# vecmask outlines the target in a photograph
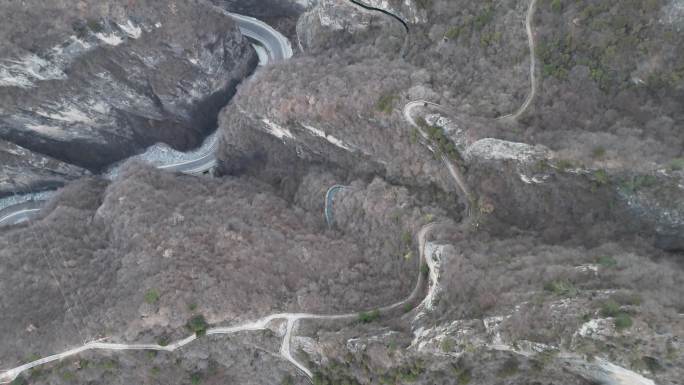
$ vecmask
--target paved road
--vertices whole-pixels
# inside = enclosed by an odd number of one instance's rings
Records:
[[[230,17],[236,21],[241,32],[246,37],[253,42],[258,52],[264,52],[265,50],[266,55],[259,55],[260,65],[287,60],[293,56],[292,48],[288,39],[280,33],[267,24],[255,18],[229,12],[217,6],[211,6],[217,11]],[[165,165],[158,167],[161,169],[195,175],[201,174],[211,169],[216,166],[216,159],[215,154],[218,147],[218,136],[214,135],[210,137],[211,142],[205,153],[201,154],[195,159],[178,163]]]
[[[259,55],[261,65],[286,60],[292,57],[293,53],[289,40],[283,35],[264,22],[254,18],[229,12],[211,4],[213,9],[230,17],[236,21],[242,34],[248,38],[262,54]],[[218,135],[213,135],[208,138],[210,144],[203,153],[199,153],[194,159],[164,165],[157,167],[165,170],[195,175],[200,175],[210,170],[216,166],[216,159],[215,154],[218,147]],[[23,203],[0,210],[0,226],[12,225],[27,221],[37,214],[45,203],[44,201],[33,201],[29,204]]]
[[[325,198],[324,211],[326,222],[330,228],[334,222],[334,218],[332,208],[333,210],[334,197],[336,193],[348,187],[348,186],[339,185],[335,185],[328,189]]]
[[[0,211],[0,226],[5,225],[12,225],[21,223],[27,221],[43,207],[45,201],[28,201],[8,207]]]

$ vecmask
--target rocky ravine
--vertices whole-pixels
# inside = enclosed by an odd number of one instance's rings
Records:
[[[232,94],[237,83],[251,72],[256,63],[256,55],[231,20],[200,1],[158,3],[121,1],[82,1],[75,6],[64,2],[21,1],[0,1],[1,26],[0,31],[0,137],[35,152],[92,170],[98,170],[115,161],[131,155],[156,142],[163,142],[182,150],[197,146],[208,130],[213,127],[216,114]],[[35,20],[38,24],[27,24],[25,20]]]
[[[173,354],[85,355],[24,374],[34,383],[86,382],[106,375],[109,382],[304,383],[306,379],[270,359],[278,349],[282,334],[293,333],[288,351],[314,373],[314,384],[595,384],[678,384],[682,378],[683,282],[678,255],[653,247],[655,225],[642,222],[639,207],[680,234],[681,170],[660,170],[661,177],[645,174],[621,176],[615,172],[581,166],[520,135],[524,122],[483,119],[468,104],[489,104],[499,111],[515,111],[530,88],[522,87],[503,103],[485,96],[501,93],[485,79],[469,84],[449,83],[444,67],[460,73],[477,70],[448,63],[446,56],[486,62],[484,58],[529,57],[523,32],[518,46],[506,44],[518,34],[496,35],[503,17],[511,23],[524,20],[526,4],[470,3],[475,16],[463,30],[415,26],[419,40],[406,60],[397,54],[401,41],[390,23],[366,15],[348,3],[322,1],[299,26],[312,43],[300,59],[267,67],[249,81],[221,117],[221,170],[228,175],[221,182],[174,176],[143,168],[130,168],[110,187],[91,181],[65,191],[38,224],[8,231],[0,240],[7,243],[5,303],[18,310],[2,319],[8,334],[26,337],[2,354],[16,364],[36,359],[22,356],[34,349],[58,351],[84,331],[91,338],[103,328],[112,341],[174,341],[183,337],[182,324],[198,311],[215,323],[230,323],[274,309],[310,309],[324,311],[365,303],[375,307],[410,287],[406,267],[415,268],[415,229],[434,220],[445,223],[425,238],[426,266],[420,268],[432,283],[421,306],[390,317],[364,313],[354,323],[309,319],[293,330],[274,323],[270,329],[222,340],[211,336]],[[448,223],[460,219],[452,175],[462,175],[472,195],[470,218],[459,226]],[[418,2],[440,16],[442,25],[458,26],[454,11],[460,0]],[[427,28],[438,52],[471,41],[482,48],[420,59]],[[15,298],[14,290],[49,295],[50,306],[32,306]],[[328,230],[322,213],[329,186],[345,185],[328,203],[334,218]],[[417,98],[442,102],[443,108],[418,103],[409,120],[400,109]],[[61,298],[44,260],[55,262],[57,281],[69,290]],[[43,257],[31,249],[54,242],[62,245]],[[360,28],[344,28],[344,20],[325,21],[334,16],[352,17]],[[479,92],[454,103],[462,88],[477,87]],[[32,229],[48,239],[25,243]],[[101,287],[110,287],[116,298],[103,298]],[[491,133],[506,128],[508,142]],[[455,171],[444,171],[444,154]],[[525,59],[514,62],[527,75]],[[28,317],[46,322],[24,326]],[[516,84],[529,84],[526,75]]]
[[[68,180],[87,174],[84,169],[41,155],[9,142],[0,140],[0,161],[2,168],[0,172],[0,198],[17,193],[28,193],[63,185]]]

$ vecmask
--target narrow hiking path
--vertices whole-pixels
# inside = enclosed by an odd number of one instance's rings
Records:
[[[525,21],[525,26],[528,39],[528,45],[530,53],[530,64],[529,68],[530,84],[530,91],[522,105],[516,112],[499,117],[498,120],[517,120],[529,107],[532,103],[536,95],[538,86],[537,83],[536,69],[537,65],[536,50],[536,41],[532,25],[532,23],[536,10],[538,0],[530,0],[530,4],[528,10]]]
[[[466,214],[470,214],[471,207],[474,201],[474,197],[467,185],[464,177],[457,166],[444,153],[440,153],[431,145],[429,136],[421,126],[415,121],[414,114],[414,109],[423,108],[428,106],[443,110],[443,107],[435,103],[423,100],[415,100],[406,104],[403,108],[402,113],[405,119],[413,128],[417,129],[422,139],[423,144],[433,153],[439,156],[440,160],[444,165],[455,182],[458,189],[458,193],[466,207]]]
[[[227,335],[248,332],[268,330],[274,321],[282,320],[287,322],[285,332],[279,353],[286,360],[290,362],[309,378],[313,379],[313,373],[303,364],[299,362],[291,355],[291,343],[292,337],[296,330],[298,322],[302,320],[340,320],[353,322],[357,320],[359,312],[340,314],[277,313],[252,321],[245,322],[234,326],[210,328],[206,332],[206,336],[217,335]],[[183,339],[164,346],[156,344],[132,344],[110,343],[98,341],[87,343],[79,347],[45,357],[5,371],[0,376],[0,385],[12,382],[21,374],[33,368],[80,354],[87,351],[128,351],[145,350],[152,351],[173,352],[199,339],[198,335],[194,334]],[[406,304],[410,304],[417,299],[425,285],[425,275],[420,267],[425,264],[433,270],[435,262],[433,258],[426,258],[425,254],[427,237],[438,223],[431,223],[422,227],[417,235],[420,259],[417,284],[409,297],[396,303],[377,309],[382,316],[398,310],[402,310]],[[429,293],[438,283],[432,282],[435,275],[428,275],[431,281],[427,283]],[[371,309],[362,309],[366,311]]]
[[[277,313],[256,320],[246,322],[233,326],[207,329],[206,335],[229,335],[247,332],[262,331],[275,327],[274,321],[286,321],[285,331],[279,352],[281,357],[291,363],[310,379],[314,378],[311,370],[292,356],[291,345],[293,336],[296,332],[299,321],[306,320],[332,320],[355,322],[360,312],[341,314]],[[98,341],[87,343],[79,347],[45,357],[8,370],[0,374],[0,383],[9,383],[27,370],[88,351],[130,351],[141,350],[173,352],[182,348],[198,339],[198,335],[192,335],[164,346],[156,344],[123,344]],[[419,249],[419,260],[418,279],[414,289],[408,298],[393,304],[377,309],[383,316],[401,309],[416,300],[427,285],[426,295],[418,306],[425,306],[426,300],[433,296],[438,284],[438,260],[425,255],[428,235],[439,223],[431,223],[422,227],[416,236]],[[517,118],[530,106],[536,90],[534,47],[534,39],[531,28],[531,22],[536,4],[536,0],[532,0],[527,19],[527,28],[532,58],[530,68],[532,91],[518,112],[501,118]],[[456,183],[469,214],[471,208],[472,196],[457,166],[442,153],[440,159]],[[413,119],[413,109],[426,106],[442,107],[434,103],[419,100],[408,103],[403,110],[404,117],[409,124],[418,130],[430,151],[436,151],[429,143],[429,136]],[[246,36],[256,40],[263,36],[263,31],[270,31],[271,27],[264,28],[264,23],[252,18],[242,17],[240,29],[247,28]],[[176,166],[190,164],[190,172],[195,172],[208,164],[213,164],[212,154],[204,153],[199,159],[163,167],[175,169]],[[326,220],[332,204],[331,195],[345,187],[337,185],[329,189],[326,195]],[[371,8],[356,1],[350,1],[364,8],[382,12],[399,19],[407,30],[408,36],[408,25],[395,15],[383,10]],[[287,48],[280,47],[285,58],[292,56],[288,41]],[[274,40],[266,39],[266,46],[275,42],[282,43],[282,39],[276,36]],[[258,25],[260,33],[250,33],[249,25]],[[420,267],[424,264],[428,266],[429,274],[425,275]],[[276,56],[271,54],[269,58]]]

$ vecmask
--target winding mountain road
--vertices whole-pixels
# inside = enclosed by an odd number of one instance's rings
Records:
[[[233,19],[237,24],[242,34],[249,39],[258,51],[267,53],[259,55],[260,65],[287,60],[293,56],[293,51],[289,40],[279,32],[264,22],[252,17],[232,13],[214,5],[208,5],[213,9]],[[203,150],[194,155],[191,159],[158,166],[159,169],[195,175],[200,175],[214,168],[217,162],[215,155],[218,148],[218,137],[216,133],[207,138],[208,146],[202,146]],[[45,201],[28,201],[13,205],[0,210],[0,227],[18,224],[29,220],[39,212]]]
[[[283,320],[287,323],[280,351],[280,355],[296,367],[309,378],[313,378],[313,372],[293,357],[291,351],[291,341],[300,320],[343,320],[353,322],[358,318],[358,312],[345,314],[326,315],[303,313],[281,313],[270,315],[260,319],[228,327],[218,327],[207,330],[207,335],[224,335],[268,329],[274,321]],[[45,357],[5,371],[0,374],[0,384],[13,382],[20,374],[35,367],[93,350],[113,351],[142,350],[174,352],[199,338],[195,334],[165,346],[154,344],[123,344],[98,341],[85,344],[79,347]],[[268,61],[286,60],[293,55],[289,40],[266,24],[254,18],[230,13],[215,6],[218,11],[235,19],[244,35],[262,45],[268,54]],[[215,137],[206,152],[189,161],[160,166],[159,168],[193,174],[200,173],[214,167],[216,160],[214,154],[217,146]],[[31,201],[5,209],[0,220],[0,225],[11,223],[25,219],[30,219],[30,214],[38,212],[43,203],[39,201]],[[403,312],[405,305],[415,302],[425,285],[426,276],[418,268],[418,279],[414,289],[407,299],[378,309],[382,317],[398,311]],[[434,259],[425,257],[426,237],[436,224],[432,223],[421,228],[417,235],[419,247],[420,265],[425,264],[432,266]],[[326,207],[332,191],[338,191],[345,186],[334,186],[326,195]],[[436,288],[436,282],[430,282],[428,288]]]
[[[228,327],[220,327],[208,329],[205,335],[227,335],[245,332],[261,331],[269,329],[269,325],[278,320],[287,321],[286,330],[280,349],[280,353],[283,358],[290,362],[309,378],[313,379],[313,372],[293,357],[291,351],[291,341],[300,320],[338,320],[353,322],[358,319],[358,313],[351,313],[332,315],[327,315],[304,313],[277,313],[255,320]],[[22,373],[38,366],[77,355],[84,352],[100,350],[107,351],[121,351],[142,350],[172,352],[181,348],[198,339],[197,335],[192,335],[164,346],[156,344],[128,344],[110,343],[97,341],[85,344],[79,347],[45,357],[8,370],[0,374],[0,384],[6,384],[12,382]],[[396,303],[377,309],[382,317],[398,311],[404,312],[404,305],[415,302],[425,285],[426,275],[418,268],[418,279],[415,287],[409,297]],[[435,258],[426,258],[425,253],[428,235],[437,224],[432,223],[422,227],[417,235],[419,247],[420,265],[424,263],[434,270]],[[437,282],[433,282],[436,275],[429,273],[428,294],[437,286]]]
[[[334,218],[332,209],[334,201],[334,197],[336,193],[348,187],[349,186],[338,185],[334,185],[327,190],[325,198],[324,211],[325,218],[327,223],[329,227],[333,227],[332,226],[334,222]]]
[[[0,211],[0,226],[5,225],[12,225],[24,222],[30,219],[34,215],[39,212],[44,204],[44,201],[28,201],[8,207]]]
[[[277,313],[255,320],[228,327],[218,327],[207,330],[207,336],[216,335],[223,335],[266,330],[276,321],[286,321],[285,333],[279,352],[284,359],[290,362],[309,378],[313,378],[312,371],[291,355],[291,341],[300,320],[338,320],[354,322],[357,318],[358,312],[344,314],[327,315],[304,313]],[[45,357],[8,370],[0,374],[0,383],[10,383],[27,370],[88,351],[95,350],[112,351],[143,350],[173,352],[199,339],[196,335],[192,335],[165,346],[154,344],[124,344],[96,341],[56,354]],[[246,37],[262,46],[265,50],[269,61],[285,60],[293,56],[289,40],[266,24],[254,18],[230,13],[218,7],[214,7],[218,11],[231,17],[238,22],[239,28]],[[431,257],[426,258],[425,253],[428,233],[438,224],[432,223],[421,228],[417,235],[419,247],[420,265],[425,264],[430,268],[430,274],[424,275],[419,268],[417,284],[409,297],[396,303],[377,309],[383,317],[397,311],[403,312],[404,305],[414,303],[425,286],[427,277],[428,292],[425,298],[429,298],[438,285],[437,260]],[[214,154],[217,148],[217,141],[215,135],[206,152],[200,154],[192,160],[159,166],[162,169],[193,174],[201,173],[214,167],[216,163]],[[0,225],[17,222],[28,218],[40,209],[41,202],[26,202],[1,211]],[[442,108],[434,103],[420,100],[408,103],[403,110],[404,117],[413,127],[417,128],[429,149],[434,153],[434,149],[429,143],[429,136],[413,119],[413,110],[419,107],[431,106]],[[464,201],[469,208],[471,196],[459,171],[445,155],[441,155],[441,160],[455,181],[464,197]],[[331,223],[329,212],[333,194],[345,187],[337,184],[326,193],[326,220]],[[534,46],[529,23],[536,0],[532,0],[532,4],[528,13],[528,30],[531,50]],[[535,85],[533,80],[533,92],[518,113],[509,116],[514,118],[520,115],[529,105],[533,96]],[[534,80],[534,64],[532,64],[531,73]],[[425,306],[425,299],[418,305]],[[264,55],[260,55],[261,60],[265,60]],[[408,26],[401,20],[404,25],[408,31]],[[364,6],[353,0],[358,5]]]

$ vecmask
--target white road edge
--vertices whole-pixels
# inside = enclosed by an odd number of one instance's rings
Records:
[[[264,66],[271,63],[287,60],[293,56],[293,51],[289,40],[282,34],[263,21],[251,17],[229,12],[212,4],[206,3],[213,9],[235,20],[242,34],[251,41],[259,57],[259,65]],[[218,135],[214,133],[206,139],[211,142],[206,150],[200,153],[193,159],[158,166],[159,169],[195,175],[199,175],[215,167],[217,163],[215,153],[218,148]],[[41,210],[36,208],[26,209],[23,206],[25,202],[17,205],[17,210],[9,213],[0,219],[0,226],[11,225],[25,222]],[[113,171],[109,171],[108,176],[112,177]],[[2,211],[8,212],[9,207]]]
[[[0,218],[0,225],[5,223],[10,224],[18,224],[28,219],[31,215],[37,213],[42,209],[21,209],[23,210],[16,211],[4,217]]]

